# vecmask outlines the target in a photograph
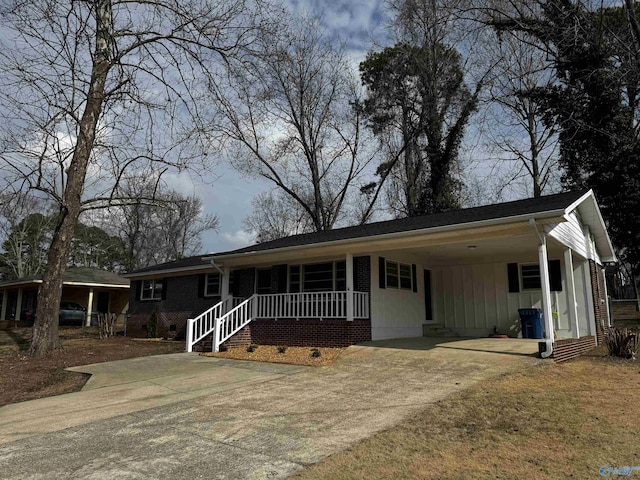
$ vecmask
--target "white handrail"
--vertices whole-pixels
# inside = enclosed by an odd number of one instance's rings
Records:
[[[219,351],[219,346],[248,324],[254,318],[253,311],[257,295],[253,295],[236,306],[216,320],[215,331],[215,338],[213,344],[213,352]]]
[[[228,296],[195,318],[187,320],[186,341],[186,348],[187,352],[192,352],[194,345],[214,331],[215,327],[216,319],[223,315],[227,309],[239,300],[245,299],[238,299]]]

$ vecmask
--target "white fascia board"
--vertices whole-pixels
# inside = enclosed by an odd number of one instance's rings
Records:
[[[93,283],[81,282],[75,282],[69,281],[71,282],[63,282],[63,285],[68,286],[77,286],[88,287],[105,288],[126,289],[130,289],[130,285],[116,284]]]
[[[194,271],[205,270],[211,270],[216,268],[212,265],[199,265],[197,266],[186,267],[178,268],[166,269],[162,269],[137,273],[132,273],[122,274],[121,276],[125,278],[157,277],[163,275],[174,273],[178,273]]]
[[[487,220],[450,225],[397,232],[392,233],[352,238],[330,241],[255,251],[234,254],[220,255],[214,255],[203,257],[203,260],[207,260],[211,261],[238,258],[245,258],[249,256],[257,256],[276,253],[287,252],[291,252],[319,247],[330,246],[355,244],[369,240],[392,240],[397,238],[418,236],[423,235],[482,227],[487,226],[515,223],[519,221],[527,221],[532,218],[537,219],[543,219],[556,217],[566,221],[565,213],[565,209],[557,209],[559,210],[548,211]]]

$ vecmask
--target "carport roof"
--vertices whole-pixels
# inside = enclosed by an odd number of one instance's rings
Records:
[[[441,227],[463,228],[468,225],[480,222],[498,222],[521,217],[561,216],[588,197],[594,195],[589,190],[575,191],[489,205],[450,211],[436,214],[391,220],[318,232],[290,236],[231,251],[191,257],[144,268],[131,272],[124,276],[136,276],[171,271],[196,270],[206,268],[212,268],[211,261],[219,258],[329,243],[357,239],[371,238],[404,232],[427,231]]]
[[[69,267],[65,273],[63,280],[64,285],[87,286],[97,286],[121,288],[126,288],[130,286],[130,281],[115,273],[94,268],[84,267]],[[0,288],[22,285],[35,284],[42,283],[42,276],[38,275],[33,277],[18,279],[0,283]]]

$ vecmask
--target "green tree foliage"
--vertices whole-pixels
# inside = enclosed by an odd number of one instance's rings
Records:
[[[634,28],[637,13],[630,1],[622,7],[589,10],[583,4],[569,0],[556,0],[543,3],[540,19],[521,19],[496,22],[500,28],[525,31],[534,36],[546,46],[546,50],[553,55],[556,83],[534,92],[546,108],[545,122],[558,127],[560,147],[560,161],[565,173],[562,183],[569,188],[592,188],[597,196],[614,242],[622,259],[627,261],[636,279],[640,274],[640,146],[638,135],[638,117],[640,113],[640,44]]]
[[[98,227],[77,223],[69,257],[69,266],[80,266],[98,268],[113,271],[117,271],[122,268],[125,257],[124,246],[122,241],[118,237],[108,235],[105,231]]]
[[[363,108],[375,133],[388,145],[395,145],[395,149],[380,166],[377,172],[383,182],[387,176],[395,174],[402,193],[401,198],[396,198],[396,211],[402,216],[411,216],[444,211],[458,207],[460,183],[455,177],[454,170],[457,164],[459,147],[470,115],[477,109],[479,87],[474,93],[465,84],[460,55],[454,48],[439,42],[428,46],[418,46],[405,43],[399,43],[380,52],[370,52],[360,66],[361,78],[368,92]]]

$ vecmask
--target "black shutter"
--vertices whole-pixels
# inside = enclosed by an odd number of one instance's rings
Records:
[[[430,270],[424,269],[424,278],[425,300],[425,314],[426,312],[425,320],[429,321],[433,320],[432,302],[431,283],[431,274]]]
[[[161,299],[166,301],[167,295],[168,278],[163,278],[164,279],[161,279],[162,284]]]
[[[206,274],[200,274],[198,277],[198,298],[204,298],[205,294]]]
[[[549,270],[550,286],[550,291],[562,291],[562,284],[561,269],[560,260],[550,260],[548,263]]]
[[[379,257],[379,288],[384,289],[386,288],[386,280],[385,273],[386,275],[385,264],[385,258],[383,257]]]
[[[507,263],[508,277],[508,285],[510,293],[516,293],[520,291],[519,284],[519,272],[517,263]]]
[[[414,293],[418,291],[417,286],[417,268],[415,264],[413,264],[411,265],[412,271],[412,289]]]
[[[136,282],[135,291],[135,297],[136,301],[140,301],[141,300],[142,282],[144,281],[140,280]]]

